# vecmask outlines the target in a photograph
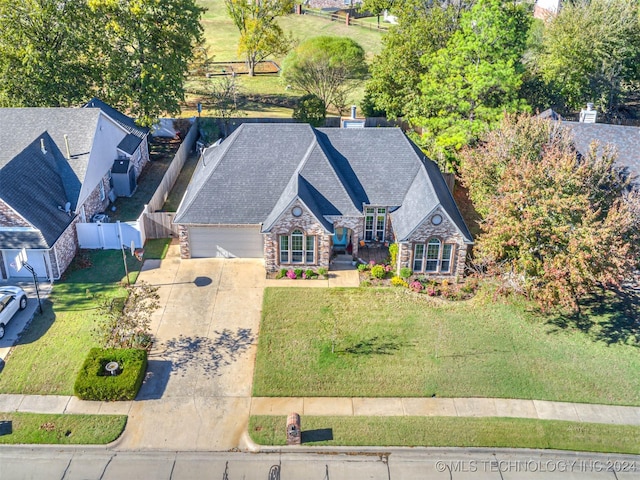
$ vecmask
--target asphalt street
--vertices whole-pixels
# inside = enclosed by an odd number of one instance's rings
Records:
[[[263,453],[215,452],[122,452],[102,448],[82,447],[78,448],[48,447],[35,448],[4,446],[0,448],[0,480],[36,479],[41,480],[99,480],[144,479],[175,480],[202,479],[241,480],[245,479],[288,480],[356,480],[361,479],[384,480],[446,480],[506,480],[517,479],[540,480],[628,480],[640,478],[640,456],[585,454],[558,452],[487,450],[483,449],[365,449],[359,452],[353,449],[307,450],[296,453],[289,450]]]

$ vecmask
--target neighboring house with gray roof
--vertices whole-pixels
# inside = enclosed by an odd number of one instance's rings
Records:
[[[468,247],[473,240],[437,166],[430,160],[397,128],[315,129],[305,124],[243,124],[220,145],[205,150],[174,219],[179,226],[182,257],[243,257],[264,258],[267,271],[272,272],[282,268],[328,268],[332,254],[346,250],[357,255],[361,240],[367,246],[388,242],[399,243],[398,268],[408,267],[417,272],[440,276],[462,275]]]
[[[563,121],[562,125],[569,128],[573,133],[574,142],[577,150],[583,154],[588,152],[592,143],[597,142],[601,148],[608,145],[614,147],[617,155],[616,160],[616,165],[620,168],[625,169],[637,186],[640,181],[640,128],[632,126],[627,126],[599,123],[586,123]]]
[[[0,279],[29,276],[26,270],[17,271],[12,264],[21,249],[26,249],[29,263],[42,278],[58,279],[72,260],[78,246],[75,228],[76,222],[88,222],[95,213],[105,210],[109,203],[111,168],[117,159],[126,158],[135,164],[137,175],[148,160],[147,129],[138,127],[132,120],[96,99],[84,108],[0,108]]]

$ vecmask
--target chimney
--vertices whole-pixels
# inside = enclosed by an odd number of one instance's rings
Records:
[[[41,139],[41,151],[45,156],[47,153],[47,151],[45,147],[44,139]]]
[[[70,148],[69,146],[68,135],[66,134],[64,134],[64,139],[66,148],[67,158],[69,161],[71,158]]]
[[[356,119],[356,109],[357,109],[356,105],[352,105],[351,108],[351,119]]]
[[[586,110],[584,109],[580,110],[579,123],[596,123],[597,115],[597,110],[594,109],[594,104],[590,102],[586,105]]]

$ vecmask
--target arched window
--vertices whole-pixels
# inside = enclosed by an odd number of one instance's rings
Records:
[[[451,264],[453,249],[453,244],[443,244],[438,238],[430,238],[426,244],[421,243],[415,244],[414,249],[413,266],[413,270],[417,272],[432,272],[449,273],[451,270]]]
[[[430,272],[434,272],[438,270],[438,262],[440,254],[441,241],[435,238],[431,238],[427,244],[425,271]]]
[[[280,255],[280,264],[315,264],[316,237],[312,235],[306,235],[299,228],[293,231],[288,235],[281,235],[279,247]]]

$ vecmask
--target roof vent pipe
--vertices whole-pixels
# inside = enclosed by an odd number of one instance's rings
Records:
[[[356,119],[356,109],[357,109],[356,105],[352,105],[351,108],[351,117],[352,119]]]
[[[45,147],[44,139],[41,139],[41,151],[45,156],[47,153],[47,151]]]
[[[67,158],[69,161],[71,158],[70,149],[69,145],[68,136],[67,134],[64,134],[64,139],[66,148]]]

